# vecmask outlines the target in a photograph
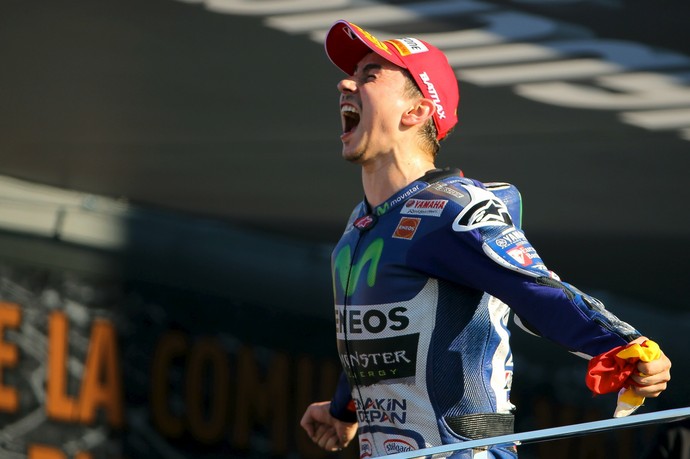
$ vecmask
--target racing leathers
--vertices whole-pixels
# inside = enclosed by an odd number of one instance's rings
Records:
[[[513,367],[507,323],[511,307],[517,323],[531,332],[547,338],[580,355],[594,356],[635,339],[640,333],[608,312],[599,301],[562,281],[547,268],[520,228],[521,200],[516,187],[502,183],[485,184],[462,176],[459,170],[433,170],[373,209],[365,200],[356,207],[332,256],[332,267],[338,352],[344,370],[329,410],[334,417],[347,422],[357,421],[361,459],[513,432],[513,407],[509,398]],[[515,448],[491,448],[489,457],[510,458],[516,456]],[[453,457],[471,457],[471,452],[457,452]]]

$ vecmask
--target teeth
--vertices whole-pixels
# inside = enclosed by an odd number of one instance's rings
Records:
[[[342,120],[343,132],[346,133],[353,131],[358,125],[360,121],[360,116],[358,108],[352,105],[348,104],[341,105],[341,114]]]
[[[358,114],[359,112],[357,108],[351,105],[343,105],[341,108],[341,113],[353,113]]]

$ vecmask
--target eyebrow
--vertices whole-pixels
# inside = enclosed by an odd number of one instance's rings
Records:
[[[378,70],[382,69],[382,65],[374,63],[369,63],[362,69],[362,73],[365,73],[371,70]],[[354,75],[356,74],[358,70],[357,66],[356,65],[353,74]]]

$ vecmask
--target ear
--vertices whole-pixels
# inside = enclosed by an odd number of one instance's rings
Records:
[[[403,113],[401,120],[402,124],[409,127],[416,125],[424,125],[428,119],[431,118],[436,111],[436,107],[432,100],[424,98],[420,98],[415,101],[415,104]]]

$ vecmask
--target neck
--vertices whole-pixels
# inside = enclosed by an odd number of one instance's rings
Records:
[[[383,158],[371,164],[362,164],[362,182],[367,202],[374,207],[382,203],[389,197],[435,167],[434,162],[425,155],[403,156],[387,155]]]

